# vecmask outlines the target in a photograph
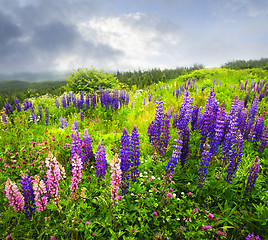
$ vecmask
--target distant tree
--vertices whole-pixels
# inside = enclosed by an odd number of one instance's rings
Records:
[[[80,92],[84,91],[85,92],[94,92],[98,90],[99,86],[100,86],[105,89],[110,88],[110,89],[123,87],[122,86],[122,84],[120,84],[117,78],[114,74],[110,74],[103,71],[103,70],[99,71],[93,68],[92,69],[82,68],[78,68],[77,70],[73,70],[68,78],[66,77],[65,79],[67,83],[66,88],[67,91]]]

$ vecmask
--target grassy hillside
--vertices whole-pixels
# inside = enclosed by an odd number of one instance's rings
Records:
[[[113,90],[97,92],[97,103],[91,95],[87,105],[87,93],[65,93],[59,96],[46,95],[27,99],[35,107],[3,115],[0,136],[0,156],[3,163],[0,167],[0,213],[0,235],[3,239],[10,235],[14,238],[34,239],[38,238],[51,239],[52,235],[58,239],[236,239],[243,239],[253,232],[263,239],[268,238],[268,233],[265,228],[268,218],[267,210],[268,194],[268,148],[264,146],[268,139],[268,125],[266,107],[268,102],[267,93],[268,71],[260,69],[241,70],[219,69],[200,69],[163,83],[149,85],[144,89],[126,92]],[[28,175],[32,181],[38,178],[44,180],[48,189],[42,196],[51,200],[45,206],[34,200],[39,209],[27,214],[26,209],[16,211],[5,194],[8,190],[3,183],[9,186],[8,178],[15,183],[22,195],[22,174]],[[121,180],[117,195],[111,195],[111,190],[116,189],[111,166],[115,160],[125,164],[119,165],[124,174],[117,175]],[[82,171],[80,162],[73,153],[82,154],[84,163]],[[132,156],[132,166],[126,169],[128,156]],[[85,157],[88,149],[92,149],[90,158]],[[134,125],[138,128],[138,138],[135,134]],[[156,132],[160,130],[160,134],[157,141]],[[89,145],[85,129],[90,137]],[[69,106],[65,101],[69,95]],[[138,149],[139,153],[133,153],[133,149]],[[221,141],[217,140],[222,132]],[[55,156],[56,160],[52,158],[50,152]],[[139,173],[133,171],[137,167]],[[57,195],[53,187],[57,187]],[[50,174],[56,169],[57,173]],[[116,152],[120,159],[116,159]],[[117,93],[119,98],[116,103]]]

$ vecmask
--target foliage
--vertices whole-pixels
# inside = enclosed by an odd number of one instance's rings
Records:
[[[105,89],[109,88],[110,89],[116,88],[120,88],[120,85],[117,79],[114,75],[114,74],[107,73],[102,70],[97,70],[93,68],[92,69],[82,68],[78,68],[77,70],[73,70],[70,74],[68,78],[66,77],[65,79],[67,83],[66,90],[69,91],[73,91],[74,93],[81,92],[86,92],[93,93],[93,92],[98,90],[99,86],[100,86]]]
[[[211,87],[213,86],[218,106],[223,106],[226,113],[230,112],[233,100],[237,95],[237,101],[243,101],[248,94],[248,103],[242,111],[250,110],[254,99],[261,93],[265,93],[268,73],[260,69],[241,70],[217,69],[201,69],[170,80],[149,86],[149,88],[129,93],[129,104],[121,107],[116,111],[101,104],[99,95],[96,106],[87,106],[85,102],[79,107],[71,100],[68,106],[62,107],[62,96],[54,97],[50,95],[29,99],[35,107],[36,123],[32,122],[31,109],[19,112],[14,109],[13,114],[7,114],[6,121],[0,123],[0,202],[0,238],[4,239],[11,235],[13,239],[55,239],[92,239],[244,239],[250,234],[259,235],[262,240],[268,238],[266,227],[268,219],[268,192],[267,188],[268,148],[259,151],[260,140],[252,141],[253,137],[244,141],[242,157],[231,184],[225,181],[228,165],[223,160],[221,142],[217,154],[210,157],[204,181],[200,184],[199,175],[200,163],[206,157],[200,150],[200,121],[195,129],[189,128],[189,139],[182,146],[189,144],[184,166],[173,163],[172,178],[166,174],[165,170],[173,153],[174,140],[178,138],[177,128],[170,128],[170,138],[164,159],[155,164],[153,160],[154,149],[152,149],[147,132],[149,124],[155,119],[157,100],[160,96],[163,101],[163,114],[179,114],[180,110],[196,104],[201,108],[198,117],[199,121],[203,115]],[[33,180],[38,176],[40,180],[46,180],[48,176],[52,177],[50,169],[56,169],[60,174],[56,173],[58,190],[56,199],[51,197],[44,211],[37,212],[29,218],[24,213],[16,212],[10,205],[4,191],[6,182],[8,178],[15,183],[21,193],[21,177],[23,173]],[[108,170],[115,156],[120,153],[122,131],[125,127],[130,134],[135,124],[139,133],[139,175],[134,183],[130,177],[128,193],[123,196],[122,189],[118,189],[117,203],[111,201],[111,181],[116,175]],[[81,171],[80,164],[73,162],[71,158],[73,125],[76,120],[81,142],[80,150],[85,154],[85,146],[82,136],[86,129],[90,136],[93,152]],[[96,151],[100,138],[105,147],[107,170],[104,178],[100,182],[96,174]],[[252,165],[258,155],[258,175],[252,191],[245,192]],[[263,114],[265,130],[268,123],[266,108],[268,101],[267,95],[265,94],[258,105],[254,126],[258,116]],[[185,104],[183,97],[187,88],[193,104]],[[52,166],[45,163],[50,151],[55,157]],[[75,193],[71,193],[70,185],[74,183],[74,178],[79,179]],[[39,103],[43,110],[43,118],[38,117],[37,108]],[[47,125],[44,116],[44,108],[48,108],[49,118]],[[67,126],[61,127],[60,117],[67,119]],[[81,99],[81,94],[72,94],[75,99]],[[246,90],[240,86],[245,86],[247,77],[249,86]],[[61,177],[65,168],[66,178]],[[79,118],[82,110],[85,118]],[[249,87],[258,84],[258,89]],[[179,87],[178,97],[174,94]],[[56,98],[60,104],[56,106]],[[173,116],[169,125],[172,126]],[[264,85],[260,87],[264,79]]]
[[[255,68],[262,68],[266,70],[268,70],[268,58],[262,58],[258,60],[252,60],[252,59],[247,61],[243,60],[239,60],[233,61],[228,62],[223,65],[222,64],[222,68],[237,69],[245,69],[250,68],[248,69]]]

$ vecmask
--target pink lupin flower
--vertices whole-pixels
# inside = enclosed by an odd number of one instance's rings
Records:
[[[49,191],[54,200],[55,205],[57,202],[58,193],[59,183],[61,177],[61,173],[58,162],[57,163],[56,157],[55,159],[50,151],[48,154],[48,157],[45,162],[46,162],[46,167],[47,165],[48,169],[46,172],[48,178],[47,183],[48,183]]]
[[[35,180],[33,180],[33,186],[35,197],[36,204],[37,210],[38,212],[43,211],[46,209],[47,201],[48,200],[47,196],[47,192],[46,187],[43,180],[40,181],[39,178],[39,176],[35,176]]]
[[[71,187],[71,192],[75,195],[76,195],[78,187],[78,183],[81,181],[82,177],[81,178],[82,165],[82,161],[80,157],[76,154],[75,155],[72,161],[72,177],[71,184],[70,189]]]
[[[15,183],[12,183],[10,179],[8,178],[6,183],[5,186],[5,194],[7,197],[9,201],[10,206],[12,206],[16,212],[22,212],[24,208],[24,199],[21,193],[19,192],[17,187]]]
[[[110,169],[111,175],[111,179],[112,177],[111,184],[111,201],[113,205],[114,202],[117,203],[119,202],[117,201],[119,196],[118,194],[119,186],[121,182],[121,176],[122,172],[120,166],[120,159],[119,159],[117,154],[114,155],[112,162],[110,166],[111,170]]]

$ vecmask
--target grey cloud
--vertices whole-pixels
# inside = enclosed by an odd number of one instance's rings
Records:
[[[0,49],[1,58],[0,71],[1,73],[28,71],[51,71],[55,69],[54,61],[60,62],[67,56],[73,55],[76,60],[80,63],[84,61],[88,62],[91,59],[92,64],[108,61],[116,61],[117,56],[123,53],[114,49],[107,45],[83,39],[76,28],[76,23],[78,19],[88,19],[97,13],[100,6],[98,1],[65,1],[61,0],[33,1],[27,1],[26,4],[21,5],[19,0],[9,1],[0,0],[0,38],[1,42]]]
[[[79,36],[78,37],[78,32],[75,30],[73,26],[66,25],[61,22],[50,22],[49,24],[36,27],[32,41],[34,47],[36,47],[40,50],[57,52],[62,50],[66,50],[72,48],[76,42],[76,40]]]

